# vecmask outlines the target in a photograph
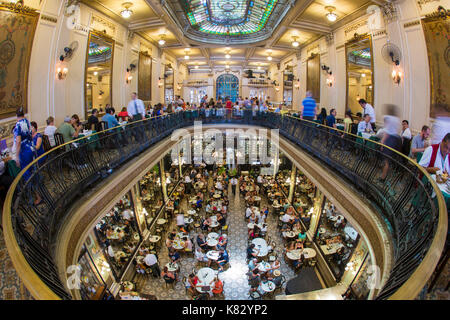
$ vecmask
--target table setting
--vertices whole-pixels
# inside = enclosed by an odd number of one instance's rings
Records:
[[[173,272],[177,271],[178,269],[178,264],[175,262],[170,262],[165,265],[168,269],[168,271]]]
[[[220,253],[220,252],[215,250],[211,250],[206,253],[207,258],[213,260],[217,261],[219,257]]]
[[[266,292],[270,292],[274,291],[276,287],[274,283],[271,281],[264,281],[262,282],[261,283],[261,288]]]

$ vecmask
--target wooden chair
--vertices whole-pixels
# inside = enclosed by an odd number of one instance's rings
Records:
[[[64,144],[64,138],[62,134],[60,133],[55,133],[54,135],[55,145],[58,146]]]
[[[43,136],[42,134],[42,138],[44,150],[46,152],[52,149],[51,145],[50,144],[49,138],[48,136],[44,134]]]
[[[170,280],[165,278],[164,276],[163,278],[165,282],[166,286],[166,288],[167,288],[169,284],[172,288],[173,290],[175,287],[176,280],[174,280],[170,279]]]

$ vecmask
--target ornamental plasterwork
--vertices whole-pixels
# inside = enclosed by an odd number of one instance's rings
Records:
[[[364,20],[364,21],[359,22],[351,26],[344,30],[345,34],[346,35],[351,32],[356,30],[363,26],[366,26],[367,25],[367,21]]]
[[[417,0],[418,7],[419,5],[420,10],[424,9],[423,8],[422,6],[432,2],[438,2],[441,0],[419,0],[418,2]]]
[[[91,30],[93,29],[102,31],[106,30],[106,33],[110,35],[111,37],[115,38],[116,34],[116,26],[111,22],[98,16],[94,15],[92,15],[90,26]]]
[[[334,33],[332,32],[330,33],[328,33],[325,37],[327,44],[331,44],[334,43]]]
[[[393,21],[397,20],[398,16],[397,14],[397,10],[396,6],[392,3],[391,3],[388,2],[382,5],[381,6],[381,10],[382,8],[383,15],[386,21],[386,23],[389,23]]]

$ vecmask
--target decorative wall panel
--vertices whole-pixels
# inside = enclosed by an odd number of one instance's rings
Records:
[[[16,108],[21,107],[27,113],[27,87],[29,63],[30,59],[34,35],[39,16],[33,9],[18,4],[4,3],[0,5],[0,119],[7,118],[15,115]]]

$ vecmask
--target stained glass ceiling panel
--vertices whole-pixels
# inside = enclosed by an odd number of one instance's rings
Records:
[[[229,35],[233,36],[256,33],[264,28],[278,1],[279,0],[184,0],[184,5],[185,13],[192,27],[202,32],[219,35]]]

